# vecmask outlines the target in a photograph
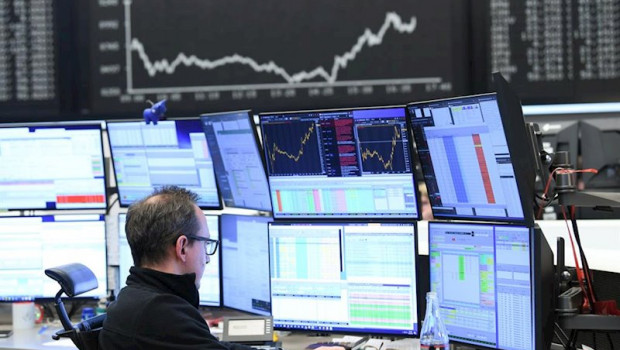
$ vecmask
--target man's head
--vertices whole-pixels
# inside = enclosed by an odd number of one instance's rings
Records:
[[[196,204],[198,197],[195,193],[176,186],[164,186],[145,198],[131,205],[128,211],[125,229],[128,242],[130,246],[135,266],[140,267],[146,267],[166,272],[179,274],[196,273],[196,284],[198,288],[205,266],[210,261],[206,254],[203,242],[197,242],[196,239],[210,238],[205,218],[202,212]]]

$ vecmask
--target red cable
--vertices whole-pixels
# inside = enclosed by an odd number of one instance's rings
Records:
[[[562,205],[561,207],[563,216],[567,227],[569,239],[572,247],[572,250],[576,268],[577,278],[580,286],[585,296],[584,301],[583,308],[590,309],[591,311],[592,307],[589,301],[589,296],[583,283],[583,272],[580,267],[578,259],[576,253],[575,246],[573,240],[571,231],[568,222],[566,215],[565,207]]]
[[[583,255],[582,259],[584,260],[582,262],[584,274],[590,297],[593,303],[596,303],[597,301],[594,294],[593,286],[590,273],[589,266],[585,257],[585,252],[581,251]],[[573,204],[571,207],[570,205],[571,213],[571,219],[572,221],[575,217],[575,207]],[[580,246],[580,249],[584,248]]]

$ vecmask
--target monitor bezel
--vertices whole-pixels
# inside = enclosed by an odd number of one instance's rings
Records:
[[[416,304],[415,314],[417,318],[417,330],[411,330],[412,334],[398,333],[401,331],[391,332],[383,332],[376,330],[370,331],[360,330],[356,331],[351,329],[333,330],[308,329],[300,328],[291,328],[276,326],[275,317],[273,322],[274,326],[274,330],[291,331],[302,333],[307,333],[328,332],[331,334],[367,334],[389,336],[393,337],[414,338],[419,337],[421,331],[423,318],[421,314],[420,297],[421,290],[420,281],[421,277],[419,272],[420,268],[418,264],[419,252],[419,235],[418,222],[413,220],[401,220],[397,222],[391,221],[372,221],[367,219],[366,221],[340,220],[318,222],[310,220],[286,221],[274,220],[268,224],[268,243],[271,236],[271,226],[304,226],[337,225],[353,225],[378,224],[412,226],[414,234],[413,240],[414,248],[413,256],[415,279],[414,299]],[[270,271],[270,292],[271,290],[271,254],[269,255]],[[271,314],[273,315],[273,308]]]
[[[414,141],[411,132],[410,126],[407,121],[407,110],[406,105],[395,105],[343,108],[319,109],[282,111],[274,112],[262,112],[258,114],[259,126],[261,131],[262,149],[263,151],[262,156],[265,166],[271,202],[273,208],[273,203],[271,178],[267,169],[266,162],[266,149],[264,145],[263,118],[276,116],[281,117],[285,115],[301,114],[320,113],[348,112],[359,110],[371,110],[404,108],[404,123],[408,138],[408,149],[410,157],[411,178],[415,199],[416,213],[409,215],[392,215],[388,214],[377,216],[371,216],[367,213],[358,215],[354,214],[343,214],[336,216],[325,215],[321,216],[294,215],[278,216],[274,208],[272,212],[272,217],[278,221],[296,223],[302,221],[319,222],[323,221],[334,222],[338,221],[367,222],[375,220],[383,222],[402,222],[408,220],[421,220],[421,210],[420,195],[417,183],[419,182],[415,177],[415,151],[413,145]],[[347,177],[341,177],[343,180]]]
[[[105,273],[104,279],[105,283],[104,289],[105,291],[105,295],[95,296],[85,296],[79,295],[72,297],[70,297],[64,294],[63,299],[89,301],[97,301],[103,298],[107,298],[110,291],[110,287],[108,271],[109,264],[107,230],[106,219],[108,215],[100,214],[91,214],[82,213],[78,214],[71,214],[71,216],[81,216],[85,218],[90,216],[99,215],[99,221],[103,222],[104,228],[104,233],[103,237],[104,241]],[[12,303],[28,301],[41,302],[47,303],[55,301],[55,296],[24,296],[24,298],[17,298],[14,300],[5,300],[0,295],[0,304],[5,303]],[[62,214],[52,214],[28,216],[0,216],[0,220],[7,218],[34,218],[53,217],[65,215],[64,213]],[[41,272],[44,270],[53,266],[44,267],[44,268]],[[61,291],[61,286],[59,285],[57,290]],[[49,278],[47,275],[45,278]]]
[[[0,123],[0,129],[21,128],[27,128],[50,129],[54,128],[58,129],[68,127],[77,130],[81,127],[85,129],[99,130],[99,142],[101,153],[101,162],[103,169],[104,204],[103,207],[95,208],[88,208],[84,207],[78,208],[54,208],[52,209],[43,207],[31,208],[4,208],[0,210],[9,211],[22,211],[26,210],[43,211],[68,211],[77,210],[100,211],[108,211],[109,200],[108,198],[110,194],[108,187],[109,175],[106,170],[106,157],[104,151],[103,138],[103,133],[105,121],[101,120],[96,120],[94,121],[82,121],[60,122],[23,123],[16,123],[4,124]]]
[[[121,198],[120,191],[117,180],[117,175],[116,166],[114,160],[114,153],[112,145],[110,141],[110,135],[108,125],[112,124],[144,122],[144,119],[117,119],[113,120],[105,120],[105,126],[110,152],[110,156],[114,178],[114,188],[118,196],[118,203],[121,208],[127,208],[137,201],[129,203],[124,203]],[[202,210],[219,210],[223,209],[221,196],[218,184],[216,179],[215,183],[218,201],[218,206],[198,206]],[[200,129],[203,134],[201,119],[194,117],[182,118],[169,118],[159,120],[161,121],[174,121],[176,125],[176,121],[193,121],[197,120],[200,125]],[[156,187],[151,187],[150,194],[154,191]],[[214,169],[214,178],[216,173]]]
[[[273,218],[265,216],[243,215],[226,213],[228,214],[222,214],[219,219],[220,238],[221,262],[221,267],[220,271],[221,277],[221,306],[233,310],[241,311],[255,315],[264,316],[251,310],[248,310],[227,305],[224,289],[224,269],[223,258],[224,244],[222,232],[224,232],[223,222],[225,217],[231,217],[238,221],[238,217],[264,220],[267,227],[266,237],[267,241],[267,250],[269,247],[269,223],[273,223]],[[271,278],[269,278],[268,284],[269,286],[269,291],[270,299],[269,297],[270,309],[267,315],[272,315],[271,308]],[[269,258],[269,254],[267,251],[268,269],[268,276],[270,277],[271,265],[271,261]]]
[[[508,138],[508,134],[513,134],[512,130],[517,129],[512,125],[507,125],[505,120],[509,118],[504,117],[504,111],[507,107],[500,104],[501,95],[497,92],[481,94],[471,95],[417,102],[412,102],[407,105],[407,119],[410,129],[413,134],[413,138],[416,143],[415,152],[418,159],[419,157],[417,142],[413,128],[413,116],[409,109],[413,107],[420,107],[424,105],[469,99],[475,99],[495,96],[500,113],[507,145],[509,150],[515,176],[515,180],[519,193],[523,215],[523,218],[505,217],[473,216],[466,216],[457,214],[453,215],[448,215],[437,212],[431,202],[431,209],[433,213],[433,217],[437,219],[454,220],[459,220],[475,222],[499,221],[500,222],[520,224],[530,226],[534,224],[533,205],[533,182],[528,196],[523,195],[529,190],[525,190],[523,182],[521,178],[521,174],[525,169],[518,170],[521,166],[515,162],[515,158],[524,158],[533,154],[533,150],[528,153],[520,153],[521,157],[514,154],[520,154],[515,151],[515,137]],[[525,123],[523,123],[523,139],[517,142],[522,144],[528,142],[525,132]],[[428,187],[427,177],[424,173],[424,167],[421,167],[424,175],[424,183]],[[532,164],[531,171],[533,175],[535,169]],[[525,198],[532,198],[529,201]],[[511,132],[506,132],[506,130],[511,130]]]
[[[259,158],[261,162],[263,171],[267,185],[270,209],[251,207],[253,206],[233,205],[229,206],[222,197],[222,195],[219,175],[214,162],[214,171],[218,187],[218,191],[220,194],[221,201],[225,207],[255,210],[268,213],[272,215],[272,209],[271,194],[269,190],[269,179],[268,179],[265,161],[263,154],[264,151],[262,145],[259,141],[259,137],[256,125],[253,117],[252,110],[246,109],[248,110],[241,110],[222,112],[200,114],[199,119],[203,128],[204,128],[204,118],[217,117],[235,114],[245,113],[248,117],[248,121],[251,126],[254,143]],[[210,152],[212,152],[213,148],[209,147]]]

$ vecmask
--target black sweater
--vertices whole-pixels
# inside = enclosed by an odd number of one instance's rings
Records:
[[[164,349],[174,349],[178,350],[201,349],[242,350],[253,349],[242,345],[220,342],[211,334],[208,326],[198,310],[199,296],[195,283],[195,274],[179,275],[170,274],[143,268],[132,267],[127,282],[127,286],[121,290],[116,301],[109,306],[106,319],[99,337],[100,348],[104,350],[145,349],[153,350]]]

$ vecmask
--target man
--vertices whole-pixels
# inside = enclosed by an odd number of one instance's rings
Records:
[[[210,256],[217,251],[218,242],[210,239],[205,216],[196,204],[197,195],[187,190],[174,186],[166,186],[156,191],[144,199],[132,205],[128,210],[125,229],[134,262],[127,280],[127,286],[120,291],[116,302],[110,305],[99,339],[100,347],[106,349],[224,349],[244,350],[252,348],[243,345],[220,342],[211,334],[208,326],[198,310],[200,281]]]

